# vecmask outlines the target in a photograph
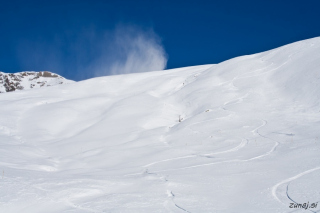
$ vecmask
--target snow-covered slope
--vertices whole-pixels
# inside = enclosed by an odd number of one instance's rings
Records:
[[[65,84],[74,82],[75,81],[68,80],[57,74],[46,71],[39,72],[27,71],[26,72],[12,73],[6,73],[0,72],[0,93],[11,92],[11,91],[20,90],[24,90],[49,86],[52,86],[60,84]]]
[[[155,72],[103,77],[55,87],[1,94],[0,99],[0,209],[4,212],[196,212],[289,212],[297,209],[290,208],[291,203],[315,203],[320,201],[320,68],[320,38],[313,38],[254,55],[235,58],[216,65],[206,65]],[[320,210],[320,205],[309,210],[315,212]]]

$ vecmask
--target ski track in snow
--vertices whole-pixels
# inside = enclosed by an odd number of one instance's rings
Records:
[[[291,200],[293,203],[298,204],[300,203],[298,202],[297,202],[290,197],[288,192],[289,190],[289,186],[292,181],[290,181],[287,185],[286,190],[286,194],[289,200]],[[312,211],[314,210],[307,208],[309,209],[305,209],[314,213],[320,212],[320,210],[318,211]],[[320,201],[316,201],[318,202],[314,202],[316,203],[320,202]]]
[[[143,167],[149,167],[156,164],[164,162],[172,161],[177,160],[188,158],[201,157],[207,157],[212,155],[221,154],[229,152],[237,151],[248,143],[248,139],[243,140],[245,141],[241,141],[241,143],[237,146],[231,149],[225,151],[210,153],[204,154],[190,155],[174,158],[166,159],[150,163],[146,165],[142,166]],[[236,104],[242,101],[243,101],[243,99],[247,97],[249,93],[246,93],[245,95],[239,98],[234,99],[230,101],[224,103],[224,107],[225,106],[233,104]],[[190,127],[191,126],[202,123],[208,122],[221,118],[231,116],[229,115],[221,117],[212,119],[210,119],[193,123],[189,124],[190,125],[185,126],[185,128],[189,128],[194,132]],[[266,123],[266,122],[252,131],[255,131],[267,124]],[[202,72],[197,74],[198,75],[210,69],[211,67],[206,70]],[[275,147],[274,146],[270,152],[274,151],[274,150],[277,145]],[[257,156],[256,158],[259,158],[265,156],[265,155],[261,156]],[[228,110],[223,107],[220,107],[224,110]],[[184,81],[186,82],[190,77],[189,77]],[[259,70],[252,71],[255,72],[262,69],[257,69]],[[233,113],[235,112],[231,111],[229,112]],[[266,155],[267,155],[270,153],[268,152]],[[183,84],[186,85],[188,84]]]
[[[280,143],[276,142],[272,149],[265,153],[261,155],[251,158],[243,160],[238,159],[234,159],[230,160],[211,163],[197,165],[186,167],[166,170],[152,171],[152,173],[149,173],[147,168],[146,173],[150,174],[154,174],[158,176],[160,175],[158,174],[164,172],[181,170],[186,169],[190,169],[199,167],[215,165],[224,163],[241,162],[246,162],[254,160],[265,157],[269,155],[273,152],[274,152],[276,148],[279,144]],[[237,151],[243,147],[248,143],[248,139],[243,139],[239,145],[231,149],[219,152],[216,152],[208,154],[196,155],[192,155],[184,156],[176,158],[161,160],[163,161],[158,161],[148,164],[142,167],[148,167],[149,167],[156,164],[164,162],[172,161],[181,159],[192,158],[202,156],[209,156],[231,152]],[[273,140],[264,136],[259,133],[259,129],[260,129],[266,125],[267,125],[267,121],[263,120],[262,119],[262,124],[256,128],[251,131],[252,133],[256,133],[261,137],[268,138],[266,139]],[[174,202],[174,198],[175,196],[172,191],[167,189],[167,192],[173,203],[177,208],[185,212],[190,212],[178,205]],[[141,175],[141,173],[136,173],[134,174],[129,174],[124,176],[132,176]],[[167,205],[166,207],[167,202],[165,202],[165,207],[168,209]],[[167,178],[166,181],[170,181]]]
[[[289,186],[289,183],[303,176],[318,170],[320,169],[320,167],[316,167],[316,168],[311,169],[298,174],[294,176],[284,180],[278,183],[272,187],[272,194],[273,196],[277,201],[286,205],[286,203],[284,203],[278,198],[277,194],[277,190],[279,187],[280,186],[284,184],[288,183]],[[288,190],[288,186],[287,185],[287,193],[286,191],[287,195],[288,199],[289,199],[294,202],[296,203],[296,201],[294,201],[289,197],[288,192],[287,194]]]
[[[149,164],[142,166],[143,167],[150,167],[150,166],[164,162],[172,161],[177,160],[189,158],[202,157],[212,157],[212,155],[224,154],[225,153],[237,151],[245,146],[248,142],[248,140],[244,139],[240,143],[240,144],[235,147],[228,150],[217,152],[202,154],[191,155],[183,156],[175,158],[166,159],[158,161],[153,162]]]
[[[251,132],[255,132],[260,136],[266,138],[275,142],[275,145],[267,152],[261,155],[256,156],[248,159],[243,160],[241,159],[234,159],[210,163],[202,164],[191,166],[173,169],[164,170],[152,171],[155,173],[165,172],[172,171],[182,170],[186,169],[190,169],[199,167],[215,165],[223,163],[242,162],[246,162],[254,160],[265,157],[269,155],[276,150],[276,148],[279,144],[279,142],[275,141],[274,140],[264,136],[259,133],[258,130],[263,127],[267,124],[267,121],[263,120],[263,124],[251,131]],[[158,163],[165,162],[173,160],[183,159],[200,156],[202,155],[188,155],[190,156],[185,156],[177,158],[170,159],[166,159],[161,161],[154,162],[144,166],[143,167],[151,166],[156,164]],[[248,140],[246,138],[245,143],[241,142],[237,147],[222,152],[218,152],[215,154],[220,154],[228,152],[238,151],[240,148],[244,147]],[[134,173],[132,174],[128,174],[124,176],[132,176],[141,175],[141,173]],[[214,154],[210,154],[208,155],[212,155]]]
[[[178,206],[174,200],[175,196],[175,195],[172,191],[168,190],[167,189],[167,193],[168,197],[172,203],[173,203],[174,207],[183,212],[191,213],[191,212],[187,210],[179,205]],[[168,207],[168,201],[165,201],[164,205],[167,210],[171,212],[175,212],[177,212],[173,210],[173,211],[170,210],[170,207]]]

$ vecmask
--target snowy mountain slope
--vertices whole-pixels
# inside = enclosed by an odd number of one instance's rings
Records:
[[[68,80],[57,74],[46,71],[39,72],[27,71],[26,72],[12,73],[6,73],[0,72],[0,93],[11,92],[11,91],[20,90],[24,90],[49,86],[52,86],[60,84],[65,84],[74,82],[75,81]]]
[[[154,72],[96,78],[76,83],[41,89],[2,94],[0,100],[0,167],[2,174],[0,185],[0,207],[5,212],[233,212],[289,212],[297,209],[290,208],[290,203],[315,203],[320,201],[320,130],[320,75],[320,37],[284,46],[276,49],[254,55],[238,57],[216,65],[206,65]],[[320,210],[318,206],[308,211],[315,212]]]

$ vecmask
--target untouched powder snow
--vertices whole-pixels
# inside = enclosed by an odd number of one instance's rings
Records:
[[[0,94],[0,212],[71,212],[79,213],[94,212],[292,212],[320,212],[320,205],[306,210],[290,208],[291,204],[316,203],[320,201],[320,37],[288,45],[262,53],[235,58],[216,65],[204,65],[163,71],[96,78],[76,83],[4,94]]]

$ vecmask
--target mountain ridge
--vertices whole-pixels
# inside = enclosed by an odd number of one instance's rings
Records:
[[[0,71],[0,93],[12,92],[18,90],[25,90],[50,86],[54,86],[60,84],[66,84],[74,82],[74,81],[66,79],[63,77],[57,74],[47,71],[41,71],[37,72],[33,71],[26,71],[14,73],[5,73]]]

